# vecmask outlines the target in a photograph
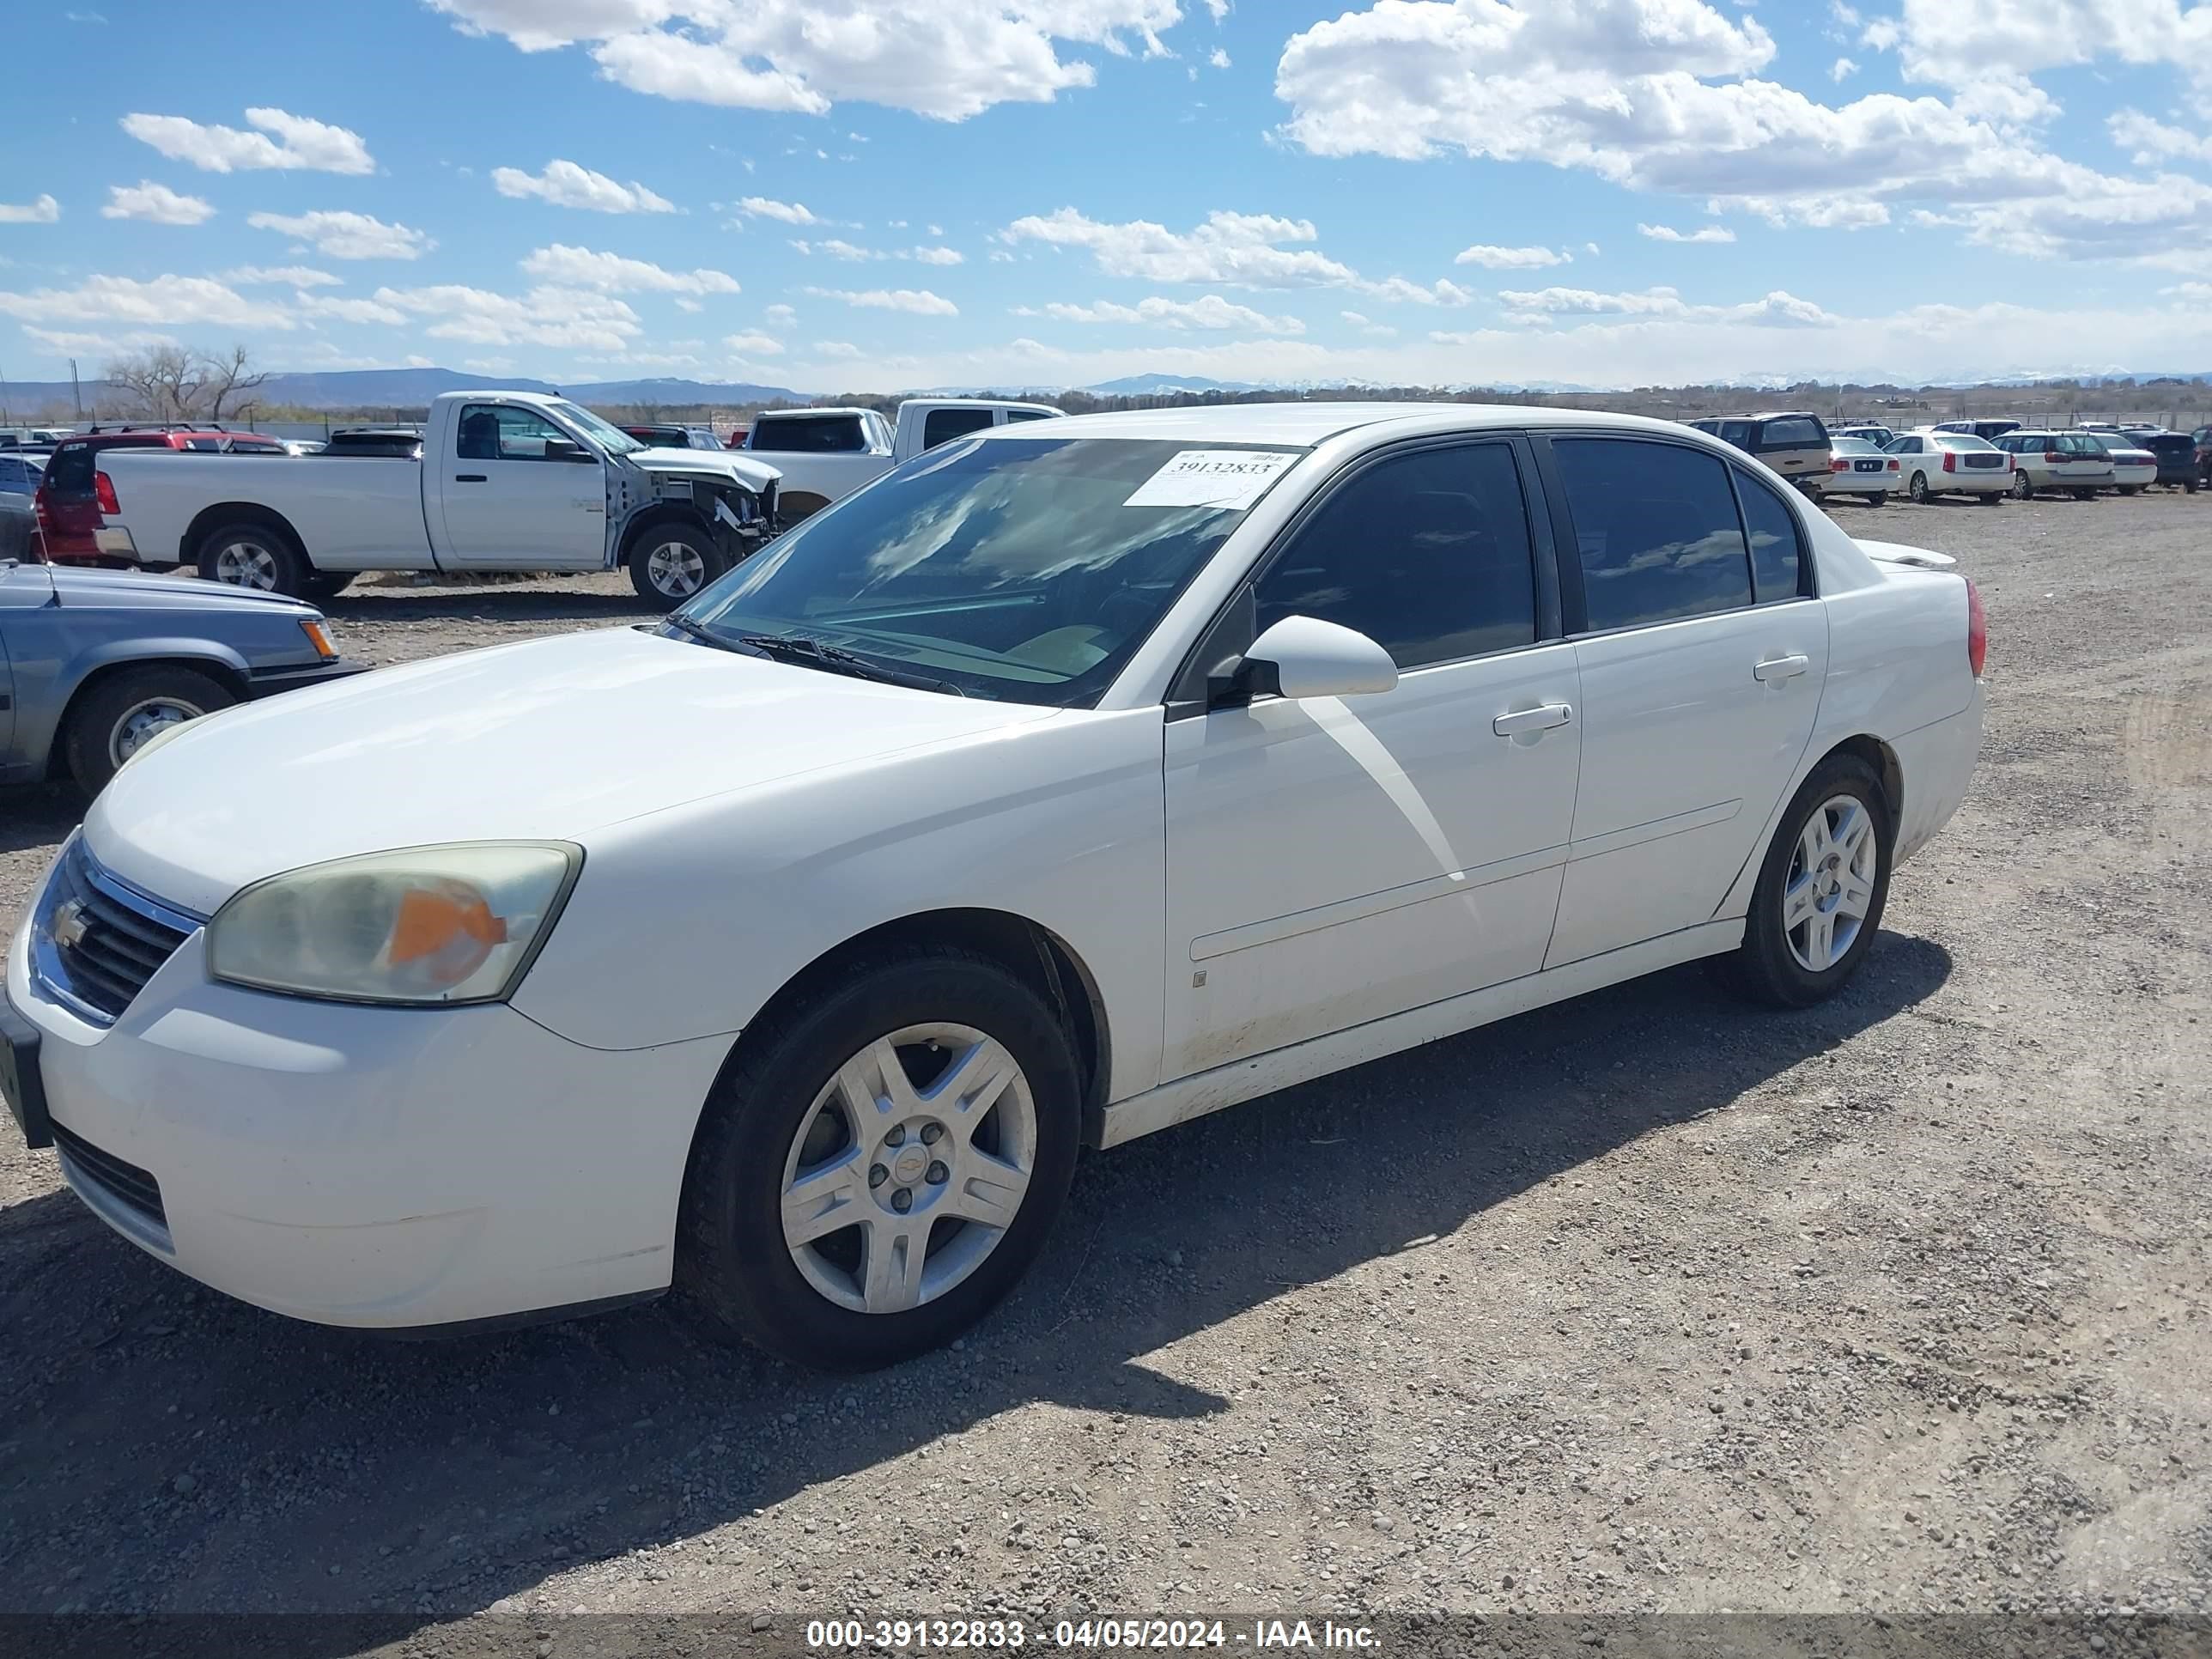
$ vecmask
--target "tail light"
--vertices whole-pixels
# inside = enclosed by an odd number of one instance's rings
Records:
[[[1942,455],[1942,471],[1948,473],[1954,473],[1958,471],[1956,453],[1947,449]]]
[[[1832,457],[1831,468],[1832,473],[1842,473],[1850,470],[1850,463],[1847,458],[1839,456]]]
[[[1987,634],[1985,613],[1977,589],[1971,580],[1966,580],[1967,601],[1967,653],[1971,671],[1978,680],[1982,677],[1986,656]]]
[[[1893,472],[1897,472],[1900,471],[1900,463],[1897,459],[1892,458],[1887,460],[1887,471]]]
[[[119,503],[111,477],[102,471],[95,472],[95,494],[101,513],[107,514],[119,514]]]
[[[2047,465],[2057,465],[2067,459],[2062,452],[2055,450],[2045,450],[2043,459]]]

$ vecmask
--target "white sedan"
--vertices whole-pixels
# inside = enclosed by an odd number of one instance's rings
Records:
[[[1824,487],[1825,495],[1856,495],[1873,507],[1883,505],[1890,494],[1903,488],[1900,463],[1898,457],[1887,455],[1873,441],[1839,435],[1831,439],[1832,457],[1830,472]]]
[[[311,1321],[392,1330],[548,1317],[685,1289],[715,1325],[823,1367],[879,1365],[944,1342],[1003,1297],[1049,1238],[1084,1146],[1109,1147],[1274,1090],[1656,969],[1705,957],[1757,1001],[1799,1007],[1835,994],[1875,949],[1893,870],[1947,823],[1969,786],[1982,724],[1980,603],[1942,556],[1854,540],[1756,461],[1679,425],[1554,410],[1317,403],[1109,415],[1002,428],[931,451],[784,536],[659,624],[570,635],[408,665],[195,721],[141,748],[64,847],[9,951],[0,1086],[86,1205],[147,1252],[230,1295]]]
[[[2014,484],[2013,458],[1996,446],[1972,434],[1925,428],[1893,439],[1885,452],[1899,459],[1907,495],[1916,503],[1924,504],[1941,495],[1954,493],[1970,495],[1986,505],[1999,506]]]
[[[2103,453],[2112,466],[2112,486],[2119,495],[2138,495],[2157,480],[2158,458],[2152,451],[2137,447],[2131,435],[2094,430],[2083,434]]]

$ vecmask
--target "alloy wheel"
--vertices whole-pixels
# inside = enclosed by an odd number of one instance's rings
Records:
[[[276,555],[265,545],[243,540],[228,543],[217,550],[215,562],[216,580],[226,584],[266,592],[276,591],[278,570]]]
[[[842,1064],[805,1112],[784,1161],[781,1218],[786,1246],[808,1285],[838,1306],[868,1314],[896,1314],[935,1300],[968,1279],[998,1247],[1018,1215],[1036,1165],[1039,1122],[1030,1084],[1006,1047],[980,1030],[951,1023],[911,1026],[880,1037]]]
[[[1801,967],[1815,975],[1828,970],[1847,956],[1856,941],[1872,904],[1881,854],[1872,817],[1855,796],[1832,795],[1810,815],[1800,833],[1784,884],[1781,923],[1791,954]]]
[[[696,549],[685,543],[671,540],[653,547],[647,557],[647,577],[657,592],[672,600],[680,600],[696,594],[705,583],[706,564]]]

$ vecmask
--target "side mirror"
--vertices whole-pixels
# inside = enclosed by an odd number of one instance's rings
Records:
[[[1292,616],[1280,619],[1263,631],[1245,653],[1240,677],[1247,691],[1272,691],[1291,699],[1381,693],[1395,689],[1400,677],[1394,660],[1380,643],[1353,629],[1311,617]]]
[[[596,465],[598,456],[576,442],[567,439],[550,438],[544,441],[544,458],[550,460]]]

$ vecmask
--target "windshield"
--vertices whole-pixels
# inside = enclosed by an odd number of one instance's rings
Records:
[[[1879,453],[1876,445],[1856,437],[1839,437],[1831,441],[1834,453],[1850,455],[1872,454]]]
[[[549,405],[552,411],[592,439],[607,454],[618,455],[631,453],[648,447],[584,409],[569,402],[561,401]]]
[[[1063,707],[1090,707],[1252,505],[1303,452],[1255,445],[1200,451],[1172,441],[1036,438],[957,441],[921,456],[770,544],[678,613],[723,640],[772,635],[814,641],[946,683],[968,695]]]

